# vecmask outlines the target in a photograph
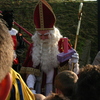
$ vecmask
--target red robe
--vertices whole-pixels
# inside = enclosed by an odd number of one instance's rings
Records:
[[[33,62],[32,62],[32,49],[34,45],[33,43],[29,47],[27,53],[25,61],[24,60],[23,67],[21,68],[21,73],[27,73],[27,74],[32,74],[32,70],[31,70],[33,68]],[[58,42],[58,46],[59,48],[58,48],[60,52],[66,52],[66,50],[68,51],[67,49],[71,49],[72,48],[71,46],[70,43],[68,43],[68,41],[65,41],[66,38],[61,38],[60,41]],[[42,85],[41,85],[42,87],[41,88],[44,88],[46,83],[46,74],[44,72],[42,78],[44,80],[42,81]],[[57,75],[58,72],[58,68],[54,68],[54,77],[53,77],[53,82],[54,82],[55,76]],[[60,63],[60,65],[61,67],[64,66],[68,61],[65,61],[66,62]],[[37,66],[36,68],[33,69],[38,69],[39,70],[40,69],[40,65]],[[41,91],[42,94],[45,94],[43,93],[44,91]],[[66,49],[66,46],[67,46],[67,49]],[[29,68],[30,70],[28,70]],[[40,89],[43,90],[43,89]],[[30,68],[31,68],[31,69]],[[25,70],[26,70],[26,71]],[[41,71],[40,71],[41,72]]]

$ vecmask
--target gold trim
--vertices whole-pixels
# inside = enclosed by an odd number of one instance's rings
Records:
[[[22,73],[27,74],[32,74],[38,76],[42,75],[41,74],[40,70],[38,69],[33,68],[29,67],[22,67],[20,71],[20,74],[24,74]]]
[[[59,66],[58,68],[58,72],[64,71],[65,70],[69,70],[69,67],[67,63],[63,66]]]
[[[54,30],[54,28],[35,28],[35,30],[39,31],[40,30]]]
[[[44,28],[44,22],[43,15],[43,11],[42,2],[39,3],[39,8],[40,20],[40,27],[43,28]]]
[[[52,7],[49,5],[47,1],[43,0],[40,1],[45,5],[52,11]]]
[[[48,2],[44,0],[39,0],[35,7],[36,10],[36,8],[39,4],[39,8],[40,20],[40,27],[42,28],[36,28],[36,30],[53,30],[55,28],[44,28],[44,20],[43,17],[44,19],[43,12],[43,7],[42,6],[44,5],[51,11],[53,15],[55,20],[54,24],[55,26],[56,21],[56,17],[54,13],[52,8]],[[36,27],[36,26],[35,25],[35,27]]]

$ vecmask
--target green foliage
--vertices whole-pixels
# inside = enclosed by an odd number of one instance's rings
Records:
[[[90,40],[92,45],[91,46],[91,63],[98,51],[98,45],[97,26],[97,2],[84,2],[83,8],[83,12],[81,25],[80,32],[78,37],[77,50],[80,55],[81,55],[82,52],[85,52],[85,50],[83,50],[83,48],[85,45],[86,40]],[[63,2],[57,2],[53,0],[52,2],[49,2],[53,9],[57,19],[56,23],[56,27],[58,27],[63,35],[64,37],[68,37],[70,40],[74,48],[75,36],[76,38],[76,33],[78,22],[78,14],[79,6],[80,2],[68,2],[64,0]],[[8,2],[4,2],[5,0],[1,1],[3,2],[0,1],[0,6],[1,10],[11,9],[14,10],[15,20],[18,23],[26,29],[33,34],[35,30],[33,20],[33,14],[35,6],[37,2],[33,2],[32,0],[19,1],[19,0],[14,1],[12,0]],[[31,40],[30,36],[29,36],[22,31],[23,34],[25,38],[31,42]],[[17,28],[16,25],[15,27]]]

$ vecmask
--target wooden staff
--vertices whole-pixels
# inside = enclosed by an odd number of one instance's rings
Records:
[[[80,3],[79,8],[78,19],[79,19],[77,29],[76,33],[76,37],[74,47],[75,51],[76,49],[78,38],[80,28],[82,16],[82,11],[83,3]]]
[[[75,51],[76,49],[78,38],[80,28],[82,16],[82,11],[83,3],[80,3],[79,7],[78,20],[79,18],[77,29],[76,33],[76,37],[74,47]],[[71,69],[73,72],[74,68],[75,63],[72,63],[72,67]]]

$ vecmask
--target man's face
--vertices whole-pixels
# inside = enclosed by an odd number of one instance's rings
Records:
[[[40,30],[42,31],[38,31],[38,34],[41,40],[44,40],[49,39],[49,31],[47,30]]]

